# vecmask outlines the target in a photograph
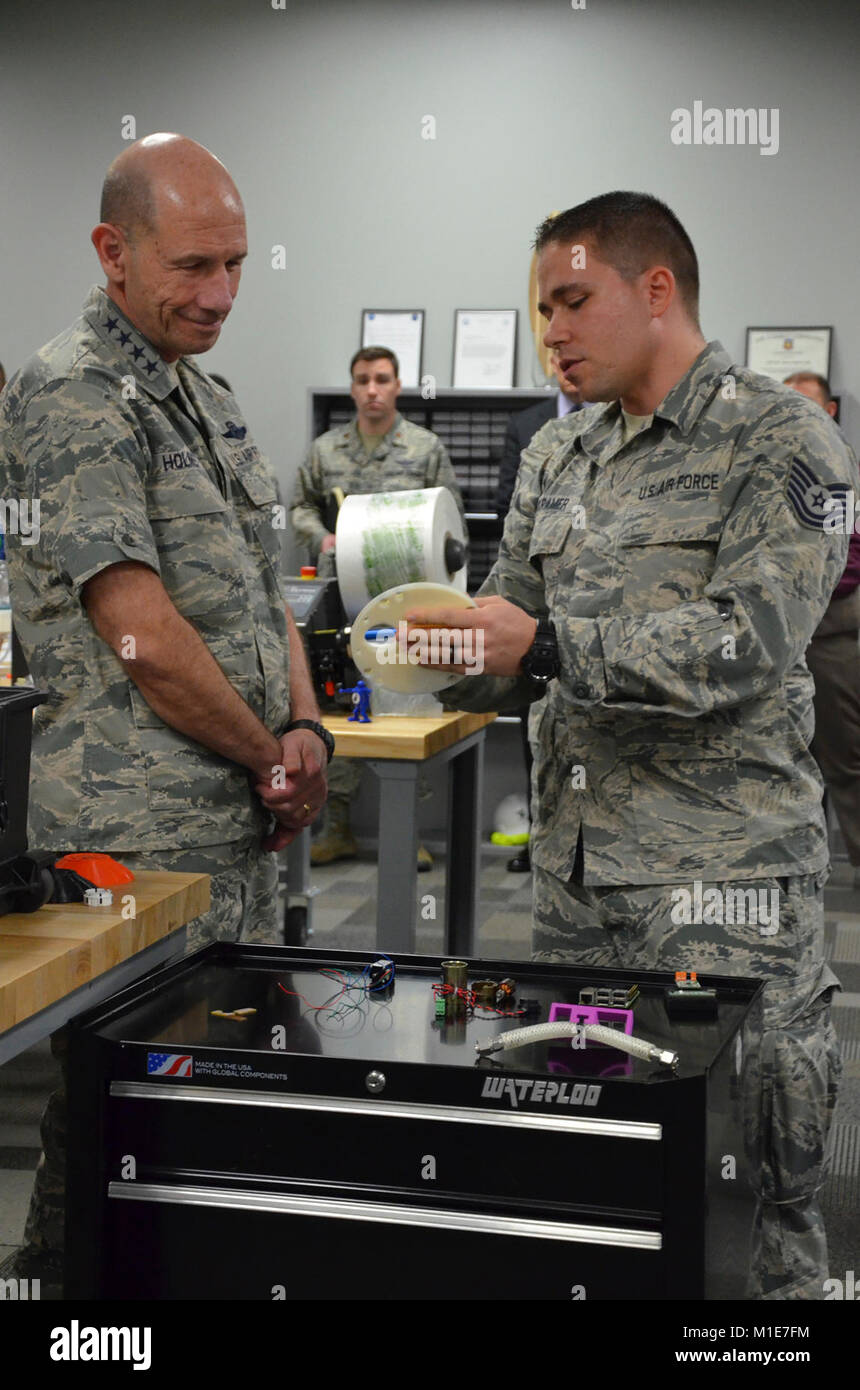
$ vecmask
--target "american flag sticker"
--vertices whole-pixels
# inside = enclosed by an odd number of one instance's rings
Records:
[[[147,1074],[176,1077],[188,1077],[192,1075],[193,1067],[192,1055],[169,1054],[153,1052],[147,1052]]]

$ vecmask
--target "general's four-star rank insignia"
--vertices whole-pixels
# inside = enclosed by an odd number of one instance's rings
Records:
[[[809,529],[823,530],[827,519],[840,509],[844,512],[849,489],[847,485],[837,484],[826,485],[819,482],[813,471],[805,461],[799,458],[793,458],[786,487],[786,496],[800,523]]]

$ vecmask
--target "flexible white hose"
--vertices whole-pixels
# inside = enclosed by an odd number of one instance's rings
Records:
[[[660,1053],[661,1049],[643,1039],[623,1033],[618,1030],[600,1024],[594,1025],[590,1024],[582,1026],[586,1038],[627,1052],[631,1055],[647,1060],[653,1060],[655,1052]]]
[[[662,1049],[651,1043],[602,1025],[594,1024],[579,1025],[568,1021],[527,1026],[500,1034],[487,1043],[476,1043],[476,1050],[481,1056],[534,1043],[584,1035],[586,1039],[604,1044],[648,1061],[659,1061],[666,1065],[675,1066],[679,1058],[675,1052]]]

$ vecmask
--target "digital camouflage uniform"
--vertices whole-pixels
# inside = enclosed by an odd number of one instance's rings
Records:
[[[334,487],[340,488],[345,496],[445,486],[452,493],[465,524],[465,513],[456,475],[443,443],[430,431],[411,422],[397,413],[392,426],[369,456],[366,450],[355,419],[345,426],[335,427],[314,440],[307,458],[299,468],[290,515],[298,544],[306,549],[321,576],[335,573],[331,555],[318,553],[323,539],[330,529],[325,523],[329,495]],[[329,797],[353,799],[358,794],[364,766],[363,760],[335,757],[328,769]]]
[[[36,354],[10,382],[0,408],[0,474],[4,495],[40,500],[40,535],[36,545],[8,537],[9,576],[16,629],[35,685],[51,695],[34,715],[28,830],[30,848],[57,851],[93,849],[113,853],[130,866],[212,874],[210,911],[188,927],[190,948],[214,939],[276,941],[277,860],[259,847],[271,821],[253,790],[248,771],[169,727],[156,715],[87,618],[80,594],[89,577],[123,560],[142,562],[158,573],[176,609],[197,629],[231,684],[276,737],[289,722],[289,648],[280,574],[279,519],[275,478],[249,435],[234,398],[211,381],[193,361],[181,359],[174,372],[101,289],[94,288],[77,322]],[[61,1241],[65,1096],[54,1096],[42,1123],[45,1148],[27,1228],[27,1240],[56,1249]]]
[[[824,1151],[841,1066],[828,1006],[838,981],[824,961],[822,888],[829,863],[821,781],[810,753],[813,685],[803,655],[845,564],[848,537],[825,528],[828,500],[837,506],[857,480],[856,461],[826,415],[796,392],[734,364],[719,344],[711,342],[655,411],[652,424],[625,441],[619,404],[598,405],[544,427],[525,451],[497,562],[480,592],[500,594],[537,616],[549,615],[557,632],[561,669],[532,721],[535,952],[543,960],[759,976],[767,981],[759,1095],[746,1095],[751,1152],[761,1129],[760,1205],[749,1293],[755,1297],[820,1298],[827,1273],[825,1237],[815,1195],[824,1177]],[[705,885],[779,888],[778,932],[765,934],[761,926],[675,925],[673,888],[691,891],[696,879]],[[466,709],[509,709],[536,697],[525,679],[467,677],[445,692],[445,704]]]

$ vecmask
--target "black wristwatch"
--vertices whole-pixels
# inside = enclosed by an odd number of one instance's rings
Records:
[[[305,728],[315,733],[324,743],[327,754],[327,762],[330,763],[335,749],[335,741],[333,735],[321,724],[312,720],[301,719],[289,723],[284,730],[284,734],[300,729]]]
[[[522,671],[532,681],[534,685],[544,691],[550,681],[559,675],[560,664],[556,634],[552,622],[548,619],[539,619],[533,643],[521,660]]]

